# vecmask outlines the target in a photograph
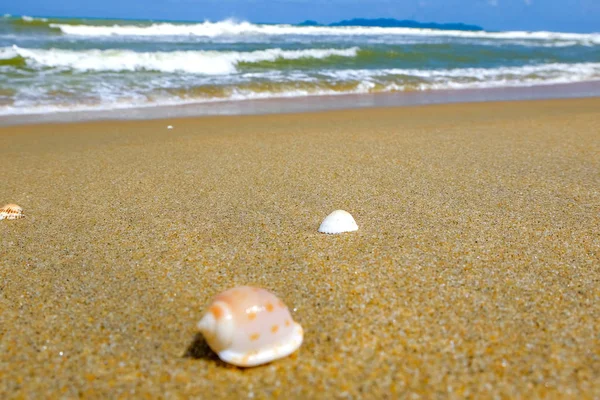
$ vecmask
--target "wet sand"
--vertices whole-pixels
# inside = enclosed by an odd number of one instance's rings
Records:
[[[28,218],[0,223],[0,398],[388,398],[505,397],[519,398],[600,398],[600,98],[583,99],[443,105],[313,113],[0,127],[0,202],[22,205]],[[196,332],[195,325],[212,296],[224,289],[249,283],[276,292],[305,330],[305,342],[295,355],[261,367],[243,370],[220,362]],[[317,233],[320,221],[339,207],[353,213],[360,231],[333,237]]]
[[[600,80],[583,82],[519,87],[504,87],[488,88],[397,92],[383,93],[334,95],[276,98],[241,101],[222,101],[173,105],[139,107],[104,110],[67,111],[30,114],[0,115],[0,126],[29,124],[75,122],[110,120],[143,120],[224,115],[254,115],[315,112],[338,110],[458,103],[490,102],[495,101],[514,101],[600,97]]]

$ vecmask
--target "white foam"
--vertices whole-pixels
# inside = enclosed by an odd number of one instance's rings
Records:
[[[79,51],[56,49],[28,49],[14,46],[10,48],[0,48],[0,57],[12,58],[18,55],[24,58],[28,65],[39,67],[62,68],[80,71],[136,71],[141,70],[167,72],[180,72],[211,75],[231,74],[236,72],[236,65],[241,62],[252,63],[282,59],[291,59],[312,58],[321,59],[333,56],[346,57],[356,57],[359,47],[343,49],[321,49],[283,50],[279,48],[249,52],[189,51],[159,52],[136,52],[129,50],[91,50]]]
[[[555,63],[542,65],[513,67],[485,68],[471,68],[428,70],[405,69],[357,70],[337,70],[321,71],[320,74],[330,81],[337,82],[360,82],[355,88],[343,93],[367,93],[394,92],[410,90],[419,90],[423,91],[432,90],[477,89],[508,87],[525,87],[539,85],[548,85],[574,83],[600,80],[600,63],[565,64]]]
[[[22,18],[21,19],[26,22],[30,22],[37,21],[47,22],[49,20],[45,18],[37,18],[25,15],[24,15],[20,17]]]
[[[410,90],[467,89],[528,86],[583,82],[600,80],[600,63],[553,63],[512,67],[439,69],[435,70],[390,68],[386,69],[370,69],[338,70],[334,69],[278,71],[259,71],[226,75],[213,75],[184,73],[172,74],[156,74],[154,78],[135,81],[136,74],[101,74],[95,77],[84,76],[86,83],[85,98],[80,98],[70,81],[57,80],[51,89],[74,94],[65,96],[66,101],[76,104],[60,105],[61,99],[50,93],[44,77],[30,85],[18,88],[13,105],[0,107],[0,115],[112,109],[259,99],[388,92],[396,92]],[[245,53],[228,52],[224,54],[235,54],[234,60],[262,60],[284,55],[288,57],[299,57],[315,50],[306,50],[289,52],[277,49]],[[101,63],[107,56],[104,51],[95,50],[80,52],[67,52],[75,61],[62,59],[62,65],[76,64],[83,69],[89,63]],[[0,49],[0,54],[14,52],[27,58],[27,49],[12,47]],[[210,91],[192,90],[207,86],[224,88],[217,97],[211,97]],[[45,56],[51,60],[62,55],[51,50],[34,55],[42,60]],[[89,52],[100,55],[82,63],[73,53],[83,53],[89,56]],[[324,57],[331,53],[326,50],[320,50],[316,54]],[[182,63],[183,58],[173,60],[165,56],[169,62]],[[127,51],[134,59],[140,54]],[[350,54],[358,49],[335,50],[346,51]],[[122,59],[116,65],[121,69]],[[136,64],[131,62],[130,67],[134,68]],[[185,57],[186,63],[190,63],[190,59]],[[188,92],[184,88],[193,89]]]
[[[574,83],[600,79],[600,63],[560,64],[556,63],[534,66],[488,68],[472,68],[427,70],[405,69],[357,70],[338,70],[320,71],[321,75],[332,81],[347,82],[355,81],[364,84],[372,82],[378,91],[427,90],[440,89],[485,88],[517,86],[527,86],[545,84]]]
[[[264,92],[259,93],[246,90],[234,90],[228,98],[161,98],[150,101],[146,100],[122,101],[108,101],[95,104],[60,105],[36,104],[22,102],[12,106],[0,106],[0,116],[35,114],[45,114],[65,112],[97,111],[120,110],[134,108],[148,108],[162,106],[172,106],[193,104],[216,103],[232,101],[240,101],[285,98],[295,98],[311,96],[330,96],[371,93],[372,85],[360,85],[355,89],[342,92],[331,90],[292,90],[274,93]],[[525,82],[517,82],[499,81],[490,83],[476,82],[468,84],[455,83],[424,85],[417,89],[424,90],[444,90],[479,89],[505,87],[530,87],[540,85],[548,85],[577,82],[575,80],[563,79],[545,80],[547,81]],[[380,93],[403,91],[407,89],[402,85],[392,83],[376,91]]]
[[[218,22],[207,22],[191,24],[157,23],[149,25],[123,25],[101,26],[58,24],[50,24],[51,27],[58,28],[64,33],[69,35],[92,36],[195,36],[208,37],[254,35],[276,36],[287,35],[330,36],[385,35],[446,37],[480,38],[512,40],[516,39],[542,41],[561,41],[568,40],[590,45],[600,44],[600,33],[591,33],[587,34],[540,31],[535,32],[519,31],[494,32],[480,31],[460,31],[406,28],[364,27],[355,26],[341,27],[313,26],[275,25],[263,25],[227,20]]]
[[[12,47],[3,47],[5,48],[0,48],[0,59],[1,59],[5,60],[14,58],[18,56],[18,54],[16,50]]]

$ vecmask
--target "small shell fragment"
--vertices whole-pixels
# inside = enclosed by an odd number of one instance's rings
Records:
[[[354,219],[351,214],[343,210],[336,210],[330,214],[324,219],[319,228],[318,231],[322,233],[331,234],[337,234],[341,233],[355,231],[359,229]]]
[[[9,220],[24,218],[25,216],[21,207],[15,204],[8,204],[0,208],[0,220],[6,219]]]
[[[207,311],[197,325],[212,350],[216,352],[221,360],[237,366],[248,367],[264,364],[289,355],[299,348],[303,340],[303,329],[298,323],[294,322],[288,309],[283,302],[271,293],[263,289],[247,286],[240,286],[220,293],[214,298]]]

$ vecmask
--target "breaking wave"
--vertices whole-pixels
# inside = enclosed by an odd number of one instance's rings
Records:
[[[86,99],[81,98],[80,93],[57,89],[53,87],[51,91],[42,87],[26,89],[30,96],[26,96],[13,105],[0,106],[0,115],[86,110],[106,110],[136,107],[144,107],[228,101],[332,95],[440,90],[474,89],[508,87],[515,87],[596,81],[600,81],[600,63],[581,63],[577,64],[551,64],[532,66],[489,68],[468,68],[429,70],[400,69],[362,70],[320,70],[317,78],[309,73],[297,72],[283,79],[280,73],[267,72],[218,77],[216,81],[200,74],[195,81],[180,76],[146,81],[135,86],[128,86],[128,91],[124,91],[121,81],[105,81],[95,87]]]
[[[360,49],[356,47],[344,49],[319,49],[283,50],[278,48],[246,52],[206,51],[139,52],[128,50],[88,50],[80,51],[56,49],[27,49],[15,46],[0,49],[0,60],[8,60],[18,58],[24,59],[28,66],[71,69],[77,71],[144,71],[177,72],[212,75],[231,74],[237,71],[236,66],[240,63],[255,63],[280,60],[317,59],[323,59],[331,57],[355,57]]]
[[[147,25],[114,25],[110,26],[80,25],[53,23],[49,24],[50,27],[59,29],[64,33],[69,35],[92,36],[199,36],[206,37],[256,35],[272,36],[289,35],[330,36],[387,35],[452,37],[515,40],[562,41],[575,41],[579,43],[591,45],[600,44],[600,33],[583,34],[539,31],[535,32],[519,31],[497,32],[475,31],[458,31],[408,28],[374,27],[347,26],[339,27],[317,26],[273,25],[257,24],[227,20],[218,22],[206,22],[193,24],[171,23],[155,23]]]

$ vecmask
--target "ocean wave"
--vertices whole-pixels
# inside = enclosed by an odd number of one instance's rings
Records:
[[[172,73],[177,72],[210,75],[232,74],[237,72],[237,64],[242,63],[254,63],[274,61],[281,59],[286,60],[311,59],[323,59],[331,57],[355,57],[360,49],[356,47],[341,49],[319,49],[283,50],[278,48],[246,52],[220,51],[183,51],[161,52],[136,52],[129,50],[91,50],[79,51],[55,49],[28,49],[15,46],[8,48],[0,48],[0,59],[13,59],[18,57],[24,59],[29,67],[59,68],[80,71],[153,71]]]
[[[256,24],[226,20],[218,22],[206,22],[193,24],[173,23],[154,23],[150,25],[78,25],[55,23],[51,23],[50,27],[60,29],[64,34],[83,36],[197,36],[208,37],[254,35],[277,36],[285,35],[314,36],[340,36],[391,35],[416,36],[480,38],[510,40],[559,41],[575,41],[582,44],[593,45],[600,44],[600,33],[592,33],[588,34],[539,31],[535,32],[519,31],[496,32],[478,31],[458,31],[408,28],[367,27],[351,26],[338,27],[318,26],[272,25]]]
[[[164,75],[155,79],[145,79],[141,82],[127,81],[127,90],[123,90],[125,82],[100,77],[96,80],[86,80],[89,86],[84,97],[75,88],[55,84],[50,87],[32,85],[15,92],[13,105],[0,106],[0,115],[140,107],[262,99],[333,95],[398,92],[518,87],[600,81],[600,63],[584,63],[570,64],[555,63],[514,67],[441,69],[435,70],[403,69],[359,70],[319,70],[317,75],[304,71],[297,71],[290,74],[270,71],[212,78],[199,75]]]
[[[21,20],[22,20],[26,22],[37,22],[35,21],[44,22],[48,22],[48,19],[46,18],[40,18],[23,15],[22,17],[21,15]]]
[[[558,80],[546,82],[501,84],[489,84],[480,83],[445,85],[423,85],[419,87],[408,89],[404,86],[396,83],[390,83],[386,85],[377,85],[370,82],[358,82],[351,88],[342,91],[335,88],[323,88],[317,85],[312,88],[298,89],[292,86],[275,88],[275,90],[258,92],[250,89],[243,89],[231,90],[227,96],[217,97],[205,96],[193,97],[187,96],[183,97],[175,96],[168,97],[152,96],[152,98],[144,98],[138,95],[136,100],[115,98],[114,96],[99,99],[95,102],[91,102],[47,103],[38,103],[34,101],[18,101],[11,105],[0,106],[0,116],[36,114],[45,114],[63,112],[104,111],[121,110],[135,108],[148,108],[157,107],[244,101],[271,99],[288,99],[308,97],[333,96],[356,94],[386,93],[414,91],[486,89],[506,87],[528,87],[568,83],[573,83],[569,81]],[[219,109],[212,110],[219,114]]]
[[[497,86],[492,82],[513,83],[517,85],[543,82],[548,83],[566,83],[600,79],[600,63],[548,63],[550,64],[529,65],[514,67],[476,68],[432,69],[401,69],[397,68],[372,70],[368,69],[356,70],[335,70],[321,71],[320,75],[332,79],[344,81],[351,80],[359,81],[383,78],[395,78],[400,81],[403,79],[408,81],[416,79],[422,80],[426,84],[433,83],[447,85],[443,87],[451,88],[461,84],[471,85],[477,83]]]

